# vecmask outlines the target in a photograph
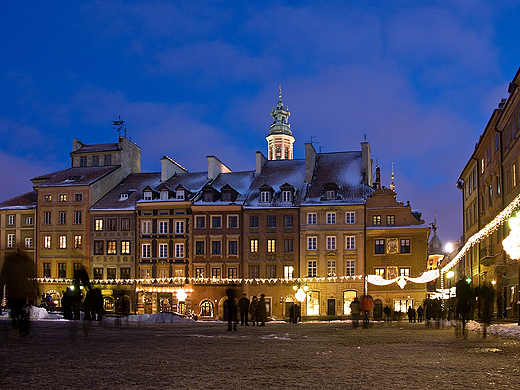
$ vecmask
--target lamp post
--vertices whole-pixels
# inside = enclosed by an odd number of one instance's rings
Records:
[[[293,286],[293,289],[296,291],[295,296],[295,297],[300,304],[300,317],[302,314],[302,304],[306,297],[306,291],[308,290],[308,286],[305,284],[302,289],[300,284],[297,286]]]
[[[454,272],[455,271],[451,270],[446,273],[446,276],[448,280],[448,305],[449,303],[448,311],[448,316],[450,317],[451,315],[451,306],[452,308],[451,301],[451,281],[454,275]],[[450,319],[451,321],[451,318],[449,318]]]
[[[504,239],[502,243],[504,249],[511,259],[518,261],[518,276],[517,299],[517,305],[518,325],[520,326],[520,271],[520,218],[517,212],[514,216],[510,217],[508,222],[511,230],[509,236]]]

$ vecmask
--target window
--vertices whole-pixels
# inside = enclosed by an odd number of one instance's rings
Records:
[[[117,219],[113,218],[109,218],[107,221],[107,230],[110,231],[116,231],[117,229]]]
[[[345,249],[348,250],[354,250],[355,248],[355,236],[346,236],[345,239]]]
[[[212,255],[221,255],[221,241],[217,240],[213,241],[212,242]]]
[[[228,228],[238,228],[238,216],[228,216]]]
[[[168,200],[168,190],[161,190],[160,193],[160,199],[163,200]]]
[[[87,156],[81,156],[80,159],[80,167],[86,167],[87,165]]]
[[[130,229],[130,219],[128,218],[121,218],[121,231],[129,231]]]
[[[94,279],[103,279],[103,268],[97,267],[95,268],[94,269]]]
[[[65,225],[66,223],[66,212],[64,211],[60,211],[59,214],[59,219],[58,223],[61,225]]]
[[[196,241],[195,244],[195,254],[198,255],[204,255],[205,253],[205,242],[203,241]]]
[[[185,198],[185,191],[181,189],[178,189],[176,192],[176,199],[179,200],[184,200]]]
[[[103,229],[103,220],[101,219],[95,219],[94,222],[95,231],[102,231]]]
[[[117,241],[107,241],[107,254],[109,255],[113,255],[117,254]]]
[[[515,187],[516,187],[517,183],[516,172],[516,163],[513,163],[512,166],[512,186]]]
[[[28,225],[32,225],[33,223],[33,217],[26,217],[25,220],[25,224]]]
[[[355,261],[353,260],[348,260],[346,261],[345,276],[354,276],[355,274]]]
[[[259,266],[257,265],[251,265],[253,266],[249,266],[249,277],[252,279],[259,278]]]
[[[336,222],[336,213],[334,212],[328,212],[327,215],[327,224],[335,224]]]
[[[158,222],[159,226],[159,230],[158,233],[161,234],[167,234],[168,232],[168,221],[160,221]]]
[[[292,195],[291,191],[282,191],[282,202],[292,202]]]
[[[199,229],[204,229],[205,227],[205,216],[197,216],[196,219],[196,228]]]
[[[212,221],[212,228],[215,229],[220,229],[221,227],[221,217],[219,216],[213,216],[211,217]]]
[[[259,241],[258,239],[251,239],[250,242],[250,252],[253,253],[257,253],[259,249],[258,247]]]
[[[276,252],[276,240],[274,239],[268,239],[267,242],[267,252],[270,253]]]
[[[46,278],[50,278],[51,276],[51,263],[43,263],[43,277]]]
[[[104,254],[103,249],[103,241],[94,241],[94,254],[96,255],[100,255]]]
[[[307,216],[307,224],[316,224],[317,222],[317,214],[315,213],[308,213]]]
[[[238,253],[238,242],[235,240],[230,240],[232,241],[228,241],[228,255],[237,255]]]
[[[269,191],[261,191],[260,194],[260,202],[262,203],[266,203],[270,202],[270,195]]]
[[[335,191],[333,190],[327,190],[326,193],[326,198],[327,200],[331,200],[335,199],[336,195]]]
[[[284,216],[284,227],[287,228],[292,228],[293,226],[293,216],[286,216],[288,215]]]
[[[8,248],[12,248],[14,247],[15,235],[13,234],[8,234],[7,237],[7,246]]]
[[[92,166],[95,167],[99,166],[99,155],[96,155],[92,156]]]
[[[204,276],[204,268],[197,267],[196,269],[195,267],[195,277],[198,278],[203,278]]]
[[[353,212],[346,212],[346,216],[345,221],[346,224],[354,224],[355,222],[355,213]]]
[[[33,238],[25,238],[25,247],[28,248],[32,248],[33,246]]]
[[[224,202],[231,202],[231,195],[232,195],[230,191],[223,191],[221,195],[221,201]]]
[[[104,155],[104,165],[107,166],[111,165],[111,157],[113,156],[109,155]]]
[[[74,199],[76,202],[80,202],[83,201],[83,194],[79,193],[80,194],[76,194],[74,195]]]
[[[107,268],[107,279],[116,279],[117,277],[116,275],[117,269],[112,267],[111,268]]]
[[[267,228],[276,228],[276,216],[267,216]]]
[[[60,235],[59,238],[59,248],[62,249],[66,249],[67,247],[67,242],[66,235]]]
[[[130,241],[126,240],[122,240],[124,241],[121,241],[121,254],[129,254],[131,253],[130,248]]]
[[[43,215],[43,223],[44,225],[48,225],[51,224],[51,212],[44,212]]]
[[[178,244],[175,244],[175,257],[178,258],[184,258],[185,254],[184,253],[184,244],[182,243]]]
[[[150,191],[144,191],[143,195],[143,199],[146,200],[152,200],[152,192]]]
[[[336,261],[334,260],[328,260],[327,263],[327,275],[328,277],[332,277],[336,276]]]
[[[284,242],[284,252],[287,253],[292,253],[293,251],[293,239],[285,239]]]
[[[227,269],[228,275],[227,274],[228,279],[237,279],[238,277],[238,269],[234,267],[233,268],[229,268]]]
[[[395,215],[387,215],[386,218],[386,224],[389,226],[395,225]]]
[[[380,226],[381,224],[381,215],[373,215],[372,218],[372,222],[373,226]]]
[[[326,246],[327,250],[336,250],[336,237],[334,236],[327,236],[326,241],[327,239],[327,244]]]
[[[8,218],[8,225],[15,225],[15,215],[9,215]]]
[[[213,200],[213,191],[205,191],[204,194],[204,202],[212,202]]]
[[[59,194],[58,197],[58,201],[61,202],[66,202],[67,200],[67,194]]]
[[[82,222],[82,212],[80,211],[75,211],[74,214],[74,224],[81,224]]]
[[[167,258],[168,256],[168,244],[159,244],[159,258]],[[178,257],[183,257],[181,256],[175,256]],[[178,245],[180,244],[175,244]]]
[[[212,268],[211,271],[211,275],[212,279],[221,279],[221,268]]]
[[[130,268],[121,268],[120,271],[120,275],[121,279],[130,279]]]
[[[250,228],[258,228],[258,216],[250,216]]]
[[[385,276],[385,269],[383,268],[377,268],[374,270],[374,274],[378,276],[381,276],[383,279]]]
[[[404,276],[409,277],[410,275],[410,268],[399,268],[399,276]]]
[[[317,250],[317,237],[308,237],[307,240],[307,249],[310,250]]]
[[[74,244],[74,249],[81,249],[82,247],[82,236],[80,235],[75,235],[74,237],[74,241],[73,246]]]
[[[284,278],[287,279],[291,279],[293,278],[294,268],[293,266],[284,266]]]
[[[52,200],[52,195],[44,195],[44,202],[51,202]]]
[[[317,261],[315,260],[310,260],[312,261],[308,261],[308,277],[316,277],[317,275]]]
[[[384,254],[385,252],[385,240],[383,239],[376,239],[375,242],[375,249],[374,253],[377,254]]]
[[[266,278],[272,278],[270,279],[276,278],[276,265],[267,265],[266,268]]]
[[[184,234],[185,230],[184,229],[185,224],[184,221],[175,221],[175,234]]]
[[[50,249],[51,247],[51,236],[49,235],[45,235],[44,238],[44,249]]]
[[[142,229],[141,233],[144,234],[150,234],[151,230],[151,221],[142,221]]]
[[[401,253],[410,253],[410,239],[402,239],[400,240],[401,248]]]
[[[151,244],[142,244],[142,257],[145,258],[150,258],[151,256]]]
[[[482,175],[485,171],[485,163],[484,165],[485,161],[483,157],[481,160],[481,173]]]
[[[58,263],[58,278],[66,278],[66,263]]]

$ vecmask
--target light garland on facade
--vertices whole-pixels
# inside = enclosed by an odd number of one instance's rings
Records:
[[[417,283],[426,283],[434,280],[439,277],[439,270],[430,270],[424,272],[420,277],[414,278],[406,276],[400,276],[396,278],[392,279],[385,279],[378,275],[367,275],[367,281],[372,284],[380,286],[384,286],[389,285],[393,283],[397,283],[402,290],[408,282]]]
[[[463,247],[453,259],[441,269],[441,273],[445,273],[455,266],[460,260],[469,250],[474,245],[486,238],[494,232],[507,221],[520,206],[520,195],[518,195],[510,204],[489,223],[482,229],[469,238]]]

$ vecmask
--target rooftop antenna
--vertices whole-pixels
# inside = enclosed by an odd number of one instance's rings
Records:
[[[391,180],[390,189],[395,192],[394,174],[394,167],[392,162]]]
[[[126,127],[126,124],[124,120],[123,121],[120,115],[119,118],[119,119],[115,121],[113,121],[113,129],[118,131],[119,136],[122,137],[126,138],[130,140],[130,138],[128,136],[129,132]]]
[[[364,139],[365,143],[367,139],[367,135],[365,132],[364,134]]]

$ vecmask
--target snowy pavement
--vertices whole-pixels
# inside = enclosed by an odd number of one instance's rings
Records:
[[[103,322],[65,321],[56,317],[36,319],[32,322],[29,336],[23,338],[13,331],[7,318],[0,319],[0,388],[51,389],[79,388],[102,389],[208,388],[213,389],[263,388],[406,389],[461,389],[520,388],[520,339],[514,336],[517,325],[499,325],[509,329],[496,331],[509,337],[489,336],[483,340],[479,332],[471,331],[467,340],[456,339],[453,327],[427,329],[423,324],[375,324],[369,329],[354,329],[346,322],[292,324],[267,323],[265,327],[239,326],[237,332],[226,332],[227,324],[216,322],[205,323],[159,316],[129,316],[128,321],[105,318]]]

